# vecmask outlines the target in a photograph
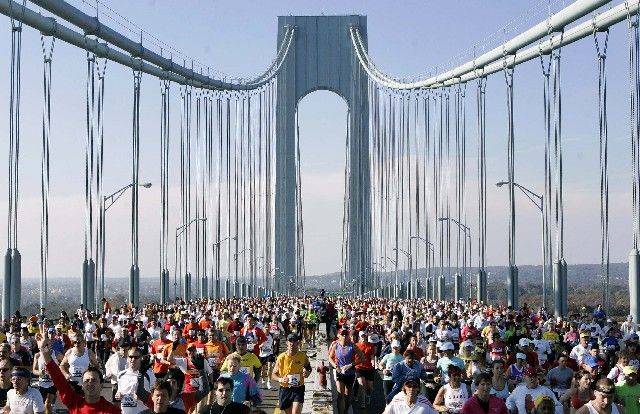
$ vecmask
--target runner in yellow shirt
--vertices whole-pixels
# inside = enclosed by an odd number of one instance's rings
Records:
[[[253,353],[247,351],[247,340],[243,337],[238,337],[236,343],[237,351],[230,355],[236,355],[240,360],[240,371],[244,372],[252,376],[256,379],[258,378],[262,364],[257,356]],[[229,357],[224,362],[220,369],[220,372],[228,372],[228,365]]]
[[[287,337],[287,350],[278,356],[274,370],[271,378],[280,383],[279,402],[279,408],[287,414],[301,414],[303,405],[305,388],[304,385],[304,379],[310,375],[312,370],[309,360],[305,352],[299,350],[299,337],[295,334],[289,334]]]

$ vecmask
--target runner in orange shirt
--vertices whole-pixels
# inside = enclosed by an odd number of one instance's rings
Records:
[[[227,345],[220,340],[221,332],[213,329],[208,330],[208,340],[205,346],[205,358],[207,362],[212,370],[212,375],[211,382],[216,381],[220,374],[220,369],[227,355],[229,355],[230,351]]]
[[[167,332],[161,328],[160,333],[160,339],[153,341],[150,348],[150,352],[153,362],[153,372],[157,379],[162,379],[166,374],[170,366],[164,364],[161,362],[163,354],[164,348],[172,343],[167,337]]]
[[[370,403],[373,386],[375,370],[372,363],[376,351],[375,346],[368,341],[368,333],[364,331],[359,331],[359,341],[356,345],[362,352],[364,355],[364,360],[355,366],[356,370],[356,377],[359,385],[358,396],[361,403],[361,408],[366,408]]]

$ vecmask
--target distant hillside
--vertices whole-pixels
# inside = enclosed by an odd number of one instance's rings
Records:
[[[576,264],[574,265],[568,264],[568,283],[571,285],[593,285],[593,281],[601,278],[602,270],[600,265],[594,264]],[[340,273],[336,272],[323,275],[319,275],[307,276],[307,286],[314,287],[323,287],[330,290],[339,289]],[[522,265],[518,267],[518,274],[521,285],[530,283],[535,284],[541,283],[542,275],[542,267],[538,265]],[[628,280],[628,263],[611,263],[609,272],[610,278],[610,284],[613,286],[627,286]],[[504,266],[489,266],[486,269],[489,274],[489,279],[498,282],[506,282],[508,271],[508,267]],[[432,274],[455,274],[456,269],[452,268],[449,273],[449,268],[444,268],[442,273],[438,268],[432,269]],[[418,269],[418,275],[422,278],[427,277],[424,267]],[[393,272],[382,273],[382,278],[393,277]],[[471,272],[474,276],[478,268],[472,268]],[[401,277],[404,270],[400,268],[399,272]]]

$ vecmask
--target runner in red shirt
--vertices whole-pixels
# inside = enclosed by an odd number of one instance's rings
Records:
[[[154,374],[158,380],[164,378],[170,366],[161,363],[163,350],[167,345],[172,343],[167,337],[167,332],[163,328],[160,332],[160,339],[153,341],[150,348],[150,353],[152,357],[153,361],[153,370]]]
[[[121,414],[121,409],[105,400],[101,395],[103,379],[99,370],[90,366],[82,376],[82,388],[84,392],[84,396],[79,395],[71,386],[60,370],[57,364],[52,360],[51,353],[50,340],[40,332],[36,337],[37,343],[46,364],[47,370],[60,396],[62,402],[68,409],[70,414]]]
[[[362,352],[364,355],[364,360],[355,366],[357,380],[360,386],[359,389],[359,400],[361,403],[361,408],[364,408],[370,404],[373,386],[375,370],[372,363],[376,351],[375,346],[368,341],[368,333],[364,331],[360,331],[359,336],[359,341],[356,345]]]
[[[247,315],[247,324],[242,328],[239,335],[245,337],[247,341],[247,349],[252,352],[258,357],[260,350],[259,346],[266,341],[266,334],[261,329],[256,326],[256,321],[253,315]]]

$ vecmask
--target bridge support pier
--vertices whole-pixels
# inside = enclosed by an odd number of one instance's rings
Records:
[[[425,281],[425,298],[429,300],[433,300],[434,296],[433,295],[433,279],[432,277],[428,277]]]
[[[478,302],[482,302],[486,303],[488,298],[487,297],[487,275],[485,269],[479,269],[479,270],[476,276],[476,285],[477,289],[476,292],[476,299]]]
[[[139,303],[139,267],[133,263],[130,268],[129,283],[129,303],[137,306]],[[91,310],[94,306],[95,301],[93,297],[93,293],[94,289],[92,288],[94,277],[90,276],[87,282],[88,286],[87,301],[86,307]],[[95,266],[93,266],[93,271],[95,271]]]
[[[20,309],[21,303],[21,255],[17,249],[7,249],[5,257],[5,268],[3,288],[2,299],[2,318],[8,320],[15,311]]]
[[[161,287],[160,298],[161,304],[165,304],[169,303],[169,270],[165,269],[164,268],[161,272],[160,278],[161,282]]]
[[[438,279],[437,290],[437,300],[441,301],[446,299],[445,298],[445,279],[444,275],[440,275]]]
[[[81,283],[81,295],[80,299],[85,308],[90,310],[95,309],[95,295],[94,291],[95,285],[94,286],[95,276],[95,264],[92,258],[84,259]],[[15,280],[12,278],[12,290],[13,292]],[[16,265],[12,263],[12,274],[13,272],[13,267]],[[14,311],[18,308],[12,310]]]
[[[553,266],[554,290],[554,316],[564,316],[568,313],[567,296],[567,265],[564,259],[554,261]]]
[[[214,299],[220,299],[221,297],[221,286],[220,279],[218,278],[216,278],[214,283],[212,295]]]
[[[636,249],[632,249],[629,255],[629,293],[630,315],[634,318],[634,322],[637,323],[640,318],[640,310],[638,306],[640,298],[640,252]]]
[[[201,282],[199,295],[200,293],[200,298],[208,298],[209,296],[209,289],[208,278],[205,276],[203,276]]]
[[[463,299],[463,287],[462,276],[459,272],[454,275],[454,299],[456,302],[462,299]]]
[[[507,282],[507,305],[513,307],[513,309],[518,309],[519,306],[518,301],[519,297],[518,284],[518,267],[514,264],[509,266]]]
[[[184,278],[183,293],[183,300],[188,301],[190,301],[192,297],[191,284],[192,276],[190,272],[189,272],[187,273],[186,273]]]

